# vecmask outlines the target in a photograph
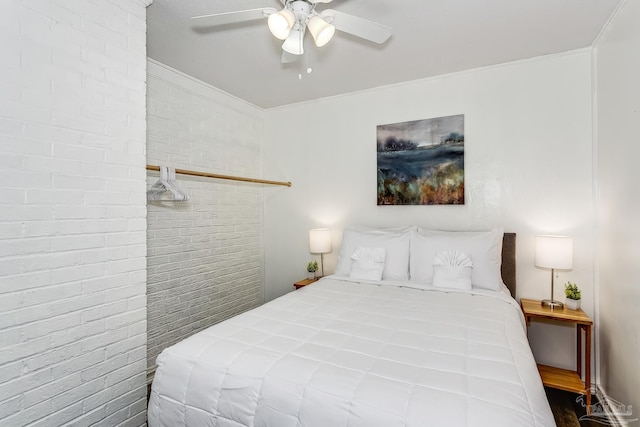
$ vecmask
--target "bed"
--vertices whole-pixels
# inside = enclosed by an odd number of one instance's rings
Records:
[[[515,236],[497,229],[486,232],[434,232],[413,228],[376,230],[355,227],[345,230],[335,274],[196,334],[163,351],[158,358],[148,409],[149,427],[172,426],[306,426],[555,426],[554,420],[527,340],[522,312],[510,294],[515,292]],[[473,279],[470,289],[450,278],[471,273],[482,273]],[[442,286],[439,260],[445,254],[454,261],[444,267],[447,286]],[[494,276],[497,263],[499,283],[482,282]],[[375,269],[381,270],[380,279],[371,273]],[[460,267],[471,260],[474,267]]]

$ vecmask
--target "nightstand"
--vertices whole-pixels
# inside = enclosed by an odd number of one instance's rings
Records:
[[[317,281],[318,279],[319,278],[310,279],[306,278],[294,283],[294,286],[296,290],[308,285],[309,285]]]
[[[575,324],[577,333],[577,356],[576,371],[567,370],[538,364],[538,369],[544,385],[550,387],[571,392],[586,394],[587,414],[591,413],[591,335],[593,322],[582,309],[572,310],[565,308],[553,308],[541,305],[541,300],[521,299],[520,304],[528,327],[530,322],[542,319]],[[584,383],[581,378],[583,370],[582,355],[584,349]],[[585,336],[583,350],[582,332]]]

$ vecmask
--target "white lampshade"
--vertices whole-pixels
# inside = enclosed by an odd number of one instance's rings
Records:
[[[304,29],[300,27],[297,23],[291,30],[288,36],[284,42],[282,46],[283,50],[291,54],[296,55],[303,55],[304,51],[303,43]]]
[[[319,229],[312,229],[309,231],[309,235],[310,253],[318,253],[322,254],[331,252],[332,250],[331,229],[327,228],[323,228]]]
[[[307,26],[314,39],[315,43],[317,47],[321,47],[325,45],[330,41],[333,36],[335,32],[335,27],[327,22],[319,16],[316,15],[311,18],[308,23]]]
[[[277,38],[281,40],[285,40],[288,36],[295,22],[295,15],[290,9],[284,9],[280,11],[272,14],[268,17],[268,26],[272,34]]]
[[[544,268],[561,269],[571,269],[573,258],[573,238],[568,236],[536,235],[535,252],[535,266]]]

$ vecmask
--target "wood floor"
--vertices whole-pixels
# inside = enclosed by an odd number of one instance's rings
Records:
[[[580,395],[573,393],[549,388],[545,388],[556,423],[558,427],[603,427],[600,423],[587,419],[580,420],[580,417],[586,416],[586,410],[581,403],[576,400]]]

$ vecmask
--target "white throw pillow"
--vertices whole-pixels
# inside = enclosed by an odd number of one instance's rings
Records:
[[[381,247],[372,248],[368,247],[358,247],[351,257],[352,263],[349,277],[355,279],[379,281],[381,280],[385,264],[385,258],[386,252],[385,248]]]
[[[433,263],[434,272],[433,283],[434,287],[459,289],[468,290],[472,289],[471,275],[472,271],[472,261],[466,254],[456,251],[445,251],[437,253]]]
[[[382,278],[386,280],[408,280],[409,264],[409,247],[411,231],[415,232],[416,227],[407,228],[403,227],[400,231],[390,231],[383,229],[378,230],[374,229],[363,230],[357,227],[349,227],[344,229],[342,243],[338,256],[336,267],[334,273],[338,275],[346,276],[350,274],[352,267],[352,263],[351,256],[358,247],[384,247],[386,252],[385,263]]]
[[[417,283],[432,284],[434,272],[433,267],[433,261],[438,252],[449,250],[463,252],[469,256],[473,264],[471,279],[473,287],[499,291],[502,284],[500,268],[501,266],[503,230],[499,228],[488,231],[465,232],[426,230],[421,229],[417,232],[411,233],[410,280]]]

